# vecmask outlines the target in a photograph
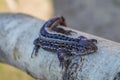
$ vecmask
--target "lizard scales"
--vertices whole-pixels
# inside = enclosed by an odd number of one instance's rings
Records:
[[[32,55],[34,54],[37,55],[39,48],[42,48],[49,51],[56,52],[58,55],[58,57],[60,61],[60,63],[63,63],[66,56],[72,55],[76,55],[79,56],[92,53],[96,52],[98,48],[97,49],[97,45],[96,47],[97,40],[93,39],[87,39],[87,38],[83,36],[79,36],[76,38],[69,37],[69,34],[70,36],[73,32],[74,34],[74,32],[70,30],[66,30],[62,28],[56,26],[60,25],[63,26],[67,27],[66,26],[66,25],[64,17],[60,16],[61,17],[56,17],[52,18],[45,22],[41,29],[40,28],[39,36],[38,38],[34,40],[34,45],[35,45]]]

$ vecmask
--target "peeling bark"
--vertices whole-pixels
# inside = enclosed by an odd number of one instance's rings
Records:
[[[44,22],[44,21],[41,20],[28,15],[22,14],[8,14],[3,13],[5,14],[0,14],[0,62],[6,63],[18,68],[30,75],[34,78],[38,79],[49,80],[61,80],[62,74],[62,70],[59,66],[59,62],[55,53],[53,53],[40,49],[39,52],[38,56],[33,56],[35,57],[31,58],[31,54],[34,46],[33,44],[33,40],[38,37],[38,33]],[[82,67],[78,74],[78,79],[81,80],[119,80],[120,78],[120,44],[112,41],[101,38],[88,34],[74,30],[75,31],[79,34],[75,36],[83,35],[89,38],[93,38],[98,40],[98,45],[97,43],[98,49],[97,53],[92,54],[84,56],[83,66]]]

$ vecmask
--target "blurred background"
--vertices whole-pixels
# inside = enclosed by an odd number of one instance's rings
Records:
[[[61,15],[65,17],[68,25],[69,26],[74,29],[75,29],[88,33],[105,38],[118,42],[120,42],[120,0],[0,0],[0,13],[5,12],[21,13],[25,13],[36,17],[44,20],[48,20],[50,17],[57,16]],[[0,80],[35,80],[29,76],[25,73],[17,69],[10,66],[4,65],[5,64],[0,64]]]

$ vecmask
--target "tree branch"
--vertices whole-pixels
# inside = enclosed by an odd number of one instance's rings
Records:
[[[56,53],[52,53],[44,50],[42,49],[39,50],[39,54],[33,58],[31,58],[31,54],[34,46],[33,43],[34,39],[38,37],[39,30],[42,26],[44,22],[43,21],[33,17],[23,14],[7,14],[3,13],[5,14],[0,14],[0,62],[6,63],[16,67],[22,70],[27,73],[33,77],[37,79],[52,80],[61,80],[62,74],[62,70],[60,66],[59,68],[59,61],[58,61]],[[98,40],[98,45],[97,43],[98,49],[97,53],[86,55],[84,59],[82,69],[78,74],[78,79],[81,80],[115,80],[120,79],[120,44],[115,42],[87,34],[82,32],[76,31],[78,33],[77,37],[79,35],[83,35],[89,38],[93,38]]]

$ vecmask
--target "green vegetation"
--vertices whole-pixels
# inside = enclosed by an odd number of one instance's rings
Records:
[[[22,71],[20,71],[20,70],[8,65],[4,64],[0,64],[0,80],[22,80],[20,79],[25,80],[34,80],[34,79]]]
[[[0,0],[0,12],[8,12],[9,10],[9,9],[5,1],[6,0]]]

